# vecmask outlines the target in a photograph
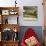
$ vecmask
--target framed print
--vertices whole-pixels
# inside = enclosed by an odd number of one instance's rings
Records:
[[[2,10],[2,15],[9,15],[9,10]]]
[[[38,16],[37,18],[38,14],[37,12],[38,12],[37,6],[23,6],[23,16],[24,20],[37,20]]]

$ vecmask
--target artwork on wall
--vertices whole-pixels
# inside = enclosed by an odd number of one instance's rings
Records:
[[[2,15],[9,15],[9,10],[2,10]]]
[[[23,6],[23,16],[24,20],[37,20],[38,16],[38,9],[37,8],[39,7],[35,6]]]

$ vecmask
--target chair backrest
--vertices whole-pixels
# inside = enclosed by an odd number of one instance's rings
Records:
[[[33,36],[37,39],[37,35],[32,28],[31,28],[27,29],[27,31],[25,33],[23,38],[22,39],[21,45],[24,46],[26,46],[25,40]],[[40,46],[39,43],[38,45]]]

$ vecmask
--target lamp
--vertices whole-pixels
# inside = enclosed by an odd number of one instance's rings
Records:
[[[17,32],[17,29],[15,27],[14,32]]]
[[[16,1],[18,0],[15,0],[15,8],[17,3]]]

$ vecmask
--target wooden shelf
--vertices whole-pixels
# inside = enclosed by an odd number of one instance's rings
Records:
[[[19,42],[19,40],[14,40],[16,41],[9,40],[11,41],[2,41],[6,43],[11,42],[9,43],[15,42]]]
[[[12,29],[10,31],[14,31],[14,34],[15,35],[15,33],[18,33],[19,31],[19,27],[20,29],[18,22],[18,17],[19,13],[18,15],[19,7],[0,7],[0,18],[1,22],[0,27],[1,37],[0,46],[18,46],[18,39],[17,40],[17,42],[15,38],[15,41],[13,41],[14,37],[16,36],[14,36],[13,39],[11,39],[8,41],[7,40],[5,41],[2,36],[3,35],[5,34],[2,34],[4,29]],[[17,24],[8,24],[8,20],[7,17],[9,16],[17,16]],[[17,38],[18,38],[17,34],[16,35]],[[9,37],[11,38],[13,38],[11,37]],[[6,19],[5,20],[5,18],[6,18]],[[14,19],[14,21],[15,21],[15,20]],[[10,33],[11,33],[12,32],[10,32]],[[13,34],[11,35],[12,36]]]
[[[6,42],[3,41],[2,43],[2,40],[0,45],[5,46],[18,46],[18,43],[20,42],[16,41],[4,41]]]
[[[14,31],[16,29],[18,33],[19,29],[19,25],[18,24],[14,25],[16,24],[1,24],[0,27],[1,25],[1,30],[5,29],[6,28],[12,29]]]
[[[1,15],[3,10],[4,11],[6,10],[9,14],[6,15],[11,15],[10,12],[18,12],[15,14],[11,14],[14,15],[18,15],[19,7],[0,7],[0,13]],[[5,12],[5,13],[6,13],[7,12]],[[5,14],[4,13],[4,15],[5,15]]]
[[[5,21],[5,17],[9,17],[9,16],[17,16],[17,18],[18,18],[19,14],[18,15],[19,7],[0,7],[1,24],[3,24],[7,22],[8,25],[8,18],[6,18],[7,21]],[[18,24],[18,21],[17,21],[17,24]],[[12,12],[11,14],[10,12]],[[5,22],[3,23],[3,22]],[[18,19],[17,19],[18,20]],[[4,21],[3,20],[4,20]]]
[[[0,9],[3,9],[1,10],[6,9],[17,9],[17,11],[19,7],[0,7]]]

